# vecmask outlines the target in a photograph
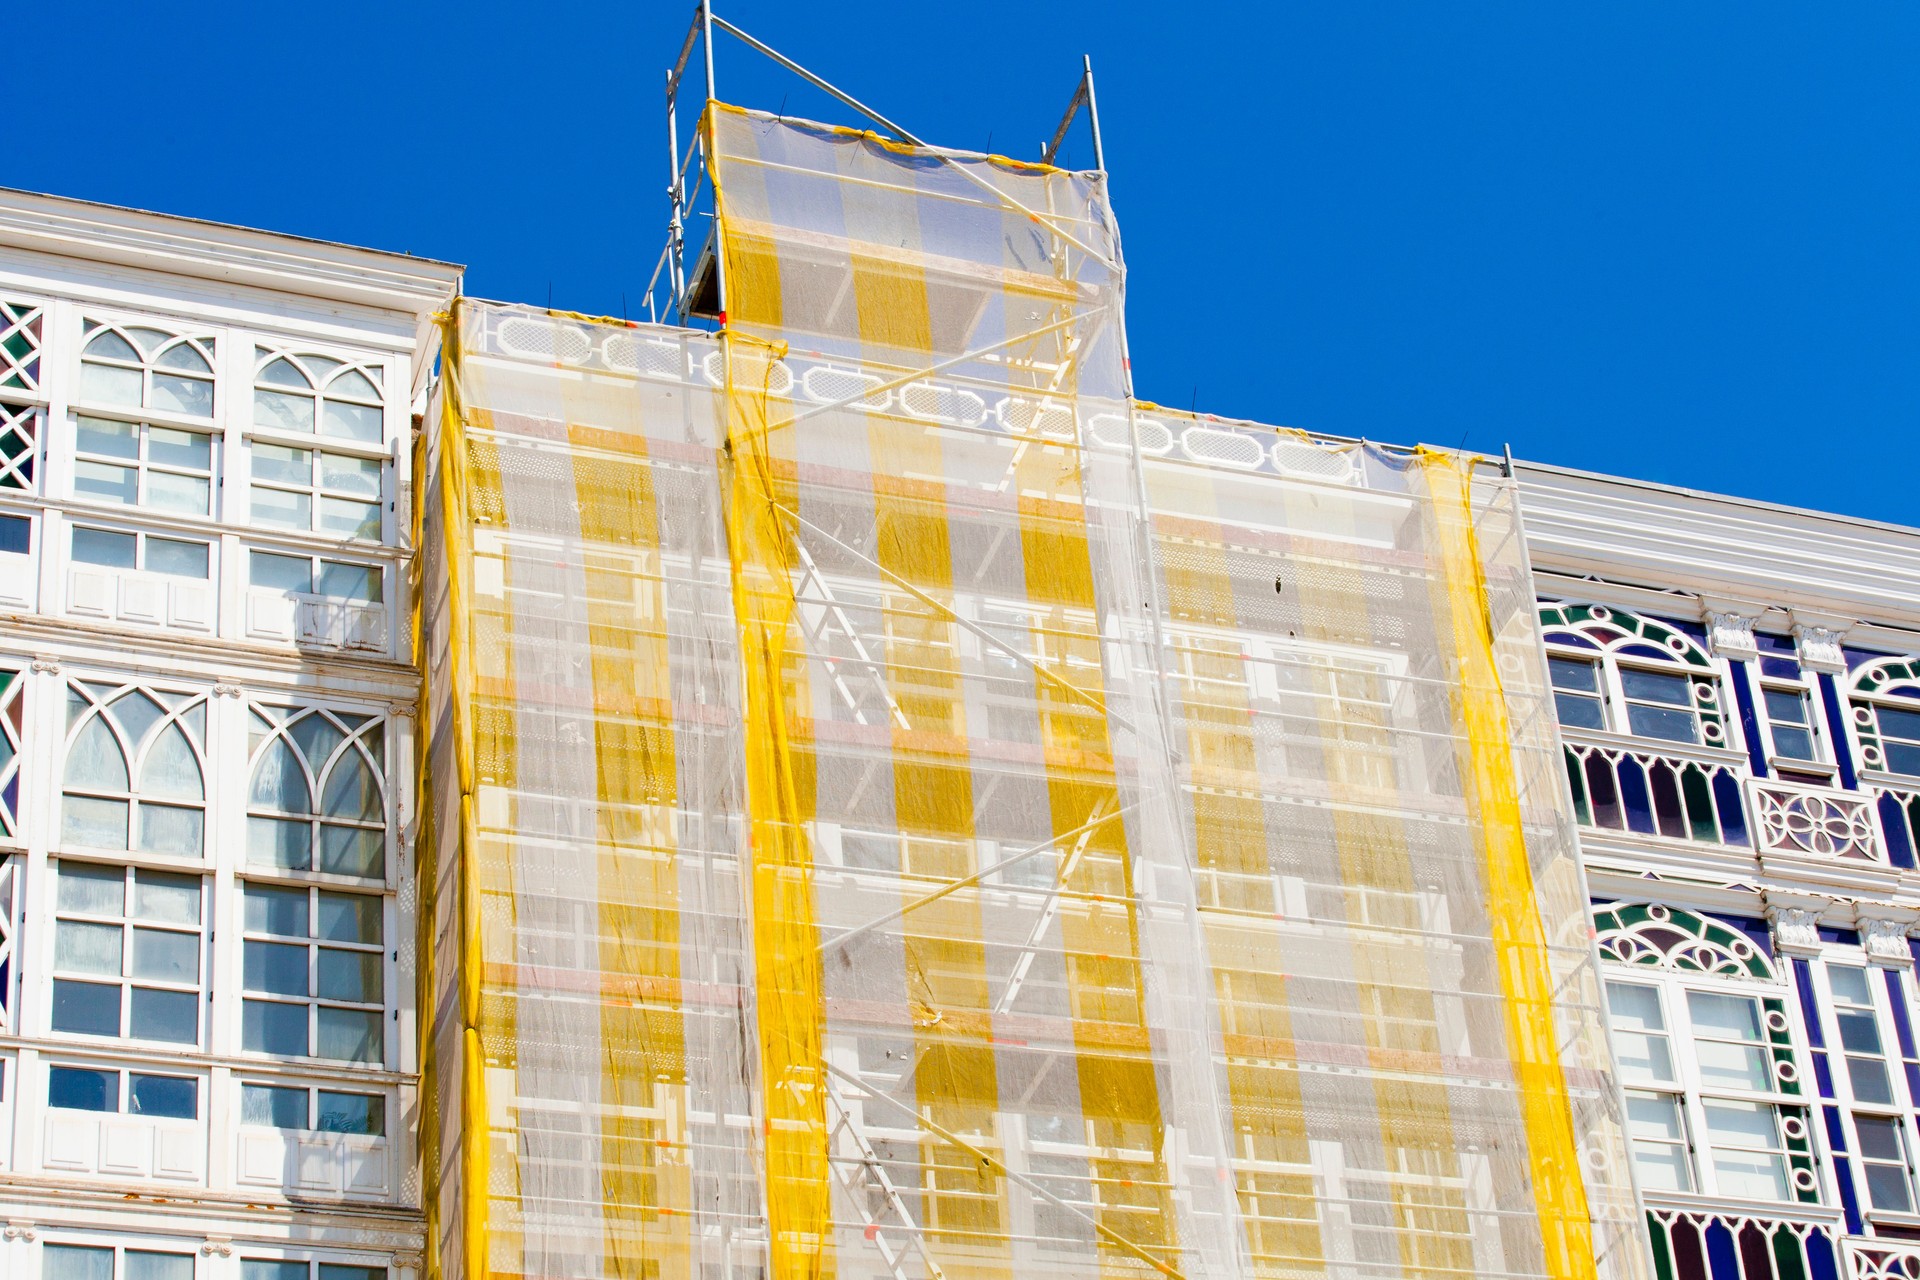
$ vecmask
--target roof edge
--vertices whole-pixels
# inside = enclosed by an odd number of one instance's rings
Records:
[[[0,186],[0,247],[119,265],[416,315],[442,308],[457,291],[464,269],[460,264],[229,224]]]

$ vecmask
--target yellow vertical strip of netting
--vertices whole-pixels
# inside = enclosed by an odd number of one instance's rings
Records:
[[[784,1280],[808,1280],[832,1273],[829,1165],[824,1048],[825,1011],[808,824],[812,815],[813,768],[793,712],[805,705],[805,674],[794,643],[799,498],[788,411],[770,393],[774,364],[785,348],[730,327],[725,332],[725,494],[732,595],[740,645],[748,834],[747,880],[763,1107],[764,1191],[768,1207],[769,1273]],[[738,231],[728,220],[722,167],[715,163],[712,174],[727,303],[736,323],[778,329],[782,312],[778,250],[767,238]],[[710,155],[717,154],[711,115],[704,123]]]
[[[1071,450],[1035,449],[1016,463],[1021,545],[1037,673],[1035,695],[1042,736],[1052,823],[1060,842],[1058,890],[1068,901],[1058,918],[1073,1026],[1082,1117],[1089,1128],[1090,1172],[1098,1188],[1097,1229],[1103,1275],[1132,1274],[1128,1257],[1173,1276],[1178,1248],[1156,1068],[1147,1024],[1131,859],[1123,821],[1113,820],[1121,804],[1101,675],[1104,664],[1094,572],[1077,456]],[[1146,1167],[1116,1154],[1128,1150],[1150,1152]]]
[[[677,773],[658,501],[643,434],[600,431],[568,423],[582,553],[592,681],[599,893],[601,1195],[606,1275],[627,1280],[688,1273],[691,1194],[683,1088],[685,1073],[680,977],[680,918],[676,845]]]
[[[1418,458],[1433,509],[1446,605],[1451,623],[1442,637],[1453,642],[1457,674],[1456,694],[1465,732],[1461,763],[1468,803],[1484,856],[1492,937],[1501,980],[1510,1054],[1528,1146],[1529,1165],[1548,1275],[1566,1280],[1591,1280],[1596,1274],[1592,1229],[1564,1070],[1557,1051],[1552,977],[1515,786],[1507,703],[1494,660],[1492,625],[1474,522],[1470,463],[1444,451],[1422,449]]]
[[[483,1048],[480,1043],[481,999],[480,914],[475,817],[474,678],[472,655],[472,502],[463,385],[458,303],[441,327],[443,389],[438,456],[442,561],[448,579],[449,707],[458,792],[458,830],[437,834],[453,843],[460,866],[455,888],[459,926],[453,956],[434,955],[435,964],[454,966],[461,1029],[460,1152],[461,1260],[466,1280],[479,1280],[487,1274],[486,1223],[489,1153]]]

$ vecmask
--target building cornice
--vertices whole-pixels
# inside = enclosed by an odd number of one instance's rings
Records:
[[[1530,554],[1537,572],[1635,581],[1642,586],[1763,602],[1776,608],[1901,630],[1920,630],[1920,529],[1523,462],[1517,466]]]
[[[102,262],[235,286],[244,286],[421,316],[442,308],[457,293],[463,269],[457,264],[218,223],[0,187],[0,246],[91,262]]]

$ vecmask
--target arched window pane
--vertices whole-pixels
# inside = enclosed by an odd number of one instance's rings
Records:
[[[177,723],[163,730],[148,753],[142,769],[141,783],[143,792],[172,798],[198,800],[204,797],[201,771],[184,731]]]
[[[67,760],[66,781],[67,786],[125,793],[129,788],[129,777],[125,759],[118,743],[99,715],[88,720],[75,739]]]
[[[345,735],[332,721],[317,713],[310,713],[295,720],[288,729],[288,735],[296,744],[316,775],[325,769],[326,763],[344,739]]]
[[[190,344],[182,342],[167,349],[156,362],[156,367],[172,369],[196,374],[211,375],[211,367],[206,359]]]
[[[325,393],[330,397],[339,397],[375,401],[379,400],[379,392],[372,382],[362,371],[350,370],[341,375],[328,385]]]
[[[126,330],[127,334],[138,344],[143,352],[150,353],[155,352],[173,336],[157,329],[142,327],[134,327]]]
[[[287,813],[304,814],[313,812],[310,789],[301,765],[293,750],[283,738],[276,738],[263,752],[257,765],[250,793],[250,804]]]
[[[310,382],[297,366],[285,358],[276,358],[262,370],[258,380],[264,383],[305,390],[310,387]]]
[[[349,751],[337,764],[325,783],[322,811],[326,816],[356,818],[366,821],[379,821],[383,816],[378,782],[363,756],[357,751]]]
[[[102,330],[86,345],[85,356],[136,363],[142,361],[139,352],[118,333],[111,330]]]
[[[147,851],[199,856],[203,847],[203,815],[200,810],[146,803],[140,809],[140,847]]]
[[[323,382],[336,370],[342,367],[344,362],[334,358],[317,355],[306,355],[301,358],[317,380]]]
[[[109,705],[109,711],[125,734],[127,742],[136,754],[150,731],[166,716],[166,709],[151,697],[141,691],[134,691],[122,696]]]

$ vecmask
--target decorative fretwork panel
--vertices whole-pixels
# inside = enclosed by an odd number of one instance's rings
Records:
[[[1845,1246],[1848,1280],[1920,1280],[1920,1245],[1877,1240],[1849,1240]]]
[[[10,403],[0,398],[0,490],[9,489],[34,491],[37,474],[38,447],[43,411],[36,406]]]
[[[1868,794],[1755,779],[1748,783],[1754,807],[1756,847],[1762,854],[1781,853],[1821,859],[1845,858],[1885,862],[1874,820],[1874,798]]]
[[[38,391],[40,387],[40,363],[45,309],[36,304],[0,298],[0,390]]]
[[[1837,1280],[1839,1269],[1834,1226],[1827,1223],[1753,1218],[1723,1213],[1650,1207],[1647,1214],[1657,1280]]]
[[[24,735],[25,674],[19,670],[0,667],[0,841],[17,840],[20,836],[22,746]]]
[[[1736,929],[1710,918],[1658,903],[1629,903],[1596,910],[1594,920],[1601,959],[1623,964],[1661,968],[1669,971],[1775,982],[1778,978],[1770,958]],[[1779,1035],[1787,1034],[1783,1021]]]
[[[1750,843],[1737,772],[1730,765],[1672,758],[1657,753],[1569,741],[1566,746],[1566,764],[1578,822],[1585,826],[1679,839],[1744,846]]]

